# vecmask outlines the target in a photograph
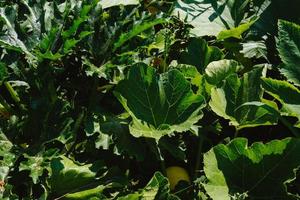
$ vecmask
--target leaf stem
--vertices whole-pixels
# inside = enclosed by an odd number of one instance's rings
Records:
[[[201,156],[203,147],[204,138],[202,134],[204,133],[200,133],[199,136],[198,146],[197,155],[196,153],[197,158],[194,171],[193,178],[194,180],[197,177],[200,167]]]
[[[239,129],[235,127],[234,139],[235,138],[237,138],[239,134]]]
[[[146,139],[146,143],[148,144],[150,148],[154,153],[158,159],[160,163],[161,171],[163,175],[166,175],[166,168],[165,161],[163,157],[157,140],[155,140],[155,142],[151,142],[154,140],[148,139]]]
[[[156,141],[156,146],[159,158],[160,158],[160,164],[163,175],[164,175],[168,174],[166,172],[166,167],[164,157],[163,159],[162,155],[157,139]]]
[[[283,117],[279,117],[279,119],[290,131],[294,136],[299,138],[300,137],[300,133],[289,123],[291,122],[289,122],[285,119]]]
[[[83,109],[78,116],[75,122],[73,130],[73,135],[75,136],[75,140],[71,147],[70,148],[67,152],[66,155],[68,156],[75,147],[77,143],[77,134],[80,127],[80,125],[81,125],[85,115],[85,109]]]

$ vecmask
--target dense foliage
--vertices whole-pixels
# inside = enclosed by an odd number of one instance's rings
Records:
[[[56,200],[112,199],[125,200],[152,199],[163,200],[172,199],[225,200],[260,199],[285,200],[300,199],[300,21],[300,0],[68,0],[0,0],[0,199],[9,200],[25,199]],[[165,169],[171,166],[180,166],[186,169],[190,177],[179,167],[185,178],[175,186]]]

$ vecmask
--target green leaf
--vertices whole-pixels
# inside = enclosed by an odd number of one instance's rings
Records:
[[[258,15],[259,13],[260,17],[253,27],[253,30],[261,35],[267,34],[274,35],[277,33],[278,29],[276,25],[277,24],[279,19],[284,19],[293,22],[300,23],[299,16],[299,12],[298,8],[299,2],[298,0],[289,0],[288,4],[285,0],[260,0],[258,1],[252,1],[256,4],[260,4],[262,9],[258,10]]]
[[[98,200],[106,199],[106,198],[102,193],[103,191],[106,187],[102,185],[99,186],[95,188],[82,191],[68,194],[63,197],[62,200],[85,200],[89,199]]]
[[[121,197],[118,198],[118,200],[128,200],[151,199],[171,200],[180,200],[177,196],[170,194],[169,183],[167,178],[163,176],[160,172],[156,172],[152,178],[145,187],[138,192]]]
[[[234,21],[231,16],[229,8],[226,5],[222,10],[217,8],[221,5],[218,5],[215,0],[213,5],[213,1],[207,1],[197,0],[189,1],[186,4],[183,0],[178,0],[175,5],[175,8],[173,12],[174,16],[179,16],[182,21],[186,21],[194,27],[191,31],[191,33],[197,36],[201,36],[210,35],[217,36],[222,30],[226,29],[226,25],[229,29],[230,28],[234,27]]]
[[[190,24],[194,27],[191,31],[191,33],[197,36],[203,36],[207,35],[212,36],[217,36],[221,31],[233,29],[232,31],[222,33],[222,35],[228,34],[237,37],[248,28],[248,25],[241,26],[237,30],[232,28],[238,27],[241,23],[248,24],[256,15],[250,12],[248,8],[250,1],[238,0],[232,0],[228,1],[224,0],[192,0],[186,1],[178,0],[175,4],[175,8],[172,15],[178,16],[182,21],[185,21]],[[257,10],[260,8],[256,8],[253,10]]]
[[[135,157],[136,160],[140,161],[144,160],[145,157],[147,153],[147,151],[143,142],[138,138],[133,137],[129,132],[128,127],[127,121],[121,119],[117,117],[105,116],[103,116],[103,119],[99,122],[100,126],[100,129],[103,134],[112,135],[113,142],[114,146],[114,150],[119,154],[127,154],[130,156]]]
[[[203,72],[205,68],[210,62],[218,60],[223,58],[224,56],[222,52],[219,48],[211,46],[208,46],[207,42],[204,39],[200,38],[192,38],[188,45],[187,50],[181,54],[179,61],[181,63],[196,66],[199,72]]]
[[[247,42],[242,44],[243,49],[239,52],[242,53],[243,53],[246,58],[255,58],[257,59],[262,57],[268,60],[267,57],[267,48],[265,42],[266,41],[249,41]]]
[[[278,24],[279,28],[278,38],[277,43],[277,48],[279,52],[280,57],[283,63],[283,64],[280,69],[281,73],[285,76],[286,76],[288,80],[294,83],[299,86],[300,84],[300,26],[294,23],[282,20],[279,20]]]
[[[238,27],[232,28],[228,30],[224,30],[220,32],[217,36],[217,39],[220,40],[224,40],[229,38],[233,38],[242,39],[242,34],[250,29],[250,28],[256,21],[257,20],[252,20],[248,22],[240,25]]]
[[[265,109],[262,107],[250,106],[252,105],[245,106],[241,106],[248,102],[257,101],[261,101],[263,92],[260,83],[260,79],[265,73],[264,67],[258,67],[245,74],[240,79],[237,74],[233,74],[227,77],[223,84],[220,88],[216,87],[212,89],[211,94],[211,100],[209,104],[213,111],[218,115],[226,119],[230,120],[230,123],[235,126],[239,129],[246,127],[250,127],[264,125],[271,125],[277,122],[277,118],[275,117]],[[217,77],[226,77],[226,73],[230,72],[230,70],[223,71],[222,67],[220,67],[222,70],[219,70],[220,75]]]
[[[127,33],[122,33],[118,40],[114,43],[114,47],[113,51],[115,51],[120,47],[126,43],[128,41],[134,37],[147,30],[148,29],[152,28],[156,25],[166,23],[167,21],[166,19],[162,18],[158,18],[150,21],[146,21],[140,24],[134,26],[132,30]]]
[[[0,62],[0,83],[6,78],[8,74],[6,65],[4,63]]]
[[[274,140],[266,144],[259,142],[252,144],[249,148],[247,139],[243,138],[238,138],[225,145],[221,144],[214,147],[208,152],[204,154],[204,171],[208,181],[204,186],[206,191],[213,200],[230,200],[234,196],[246,196],[250,199],[256,200],[261,199],[275,199],[286,200],[295,199],[287,194],[286,183],[295,177],[294,171],[300,164],[300,159],[299,155],[300,147],[300,140],[289,138],[282,140]]]
[[[31,54],[26,46],[23,41],[20,40],[17,32],[16,31],[14,26],[15,26],[14,22],[16,17],[16,13],[17,7],[15,6],[6,6],[8,7],[4,7],[0,8],[0,18],[6,25],[5,35],[1,35],[0,38],[0,45],[17,51],[23,52],[29,55],[31,55]]]
[[[40,176],[42,176],[45,169],[48,165],[45,162],[45,160],[43,156],[32,156],[24,155],[24,156],[27,160],[20,163],[19,170],[19,171],[28,170],[30,173],[30,175],[29,175],[32,179],[34,184],[37,184],[38,181]]]
[[[300,91],[294,86],[286,81],[282,81],[269,78],[263,78],[262,81],[262,85],[265,90],[269,94],[279,101],[282,105],[282,107],[280,111],[282,115],[284,115],[293,116],[298,118],[298,122],[295,125],[300,128]]]
[[[129,127],[131,134],[137,137],[143,136],[158,139],[164,135],[170,134],[174,132],[181,132],[189,130],[202,116],[201,110],[204,105],[204,99],[201,95],[193,93],[190,84],[178,70],[174,69],[162,74],[157,74],[155,69],[144,64],[140,63],[131,67],[127,78],[119,83],[116,89],[115,94],[123,106],[133,119]]]
[[[13,145],[3,134],[2,135],[0,130],[0,132],[0,171],[0,181],[5,181],[10,169],[13,165],[15,161],[16,157],[11,151],[13,147]],[[1,196],[1,189],[0,191],[0,198]]]
[[[92,171],[91,172],[90,166],[91,168],[91,164],[87,165],[79,165],[75,163],[67,157],[61,156],[62,157],[52,159],[51,164],[51,176],[48,180],[48,182],[51,188],[52,193],[57,196],[75,192],[85,187],[89,184],[94,182],[96,173]]]
[[[179,140],[174,137],[170,137],[166,136],[167,137],[163,137],[159,140],[159,144],[160,148],[167,150],[173,157],[177,159],[182,161],[186,161],[186,146],[183,140]]]
[[[107,73],[106,72],[107,70],[105,66],[98,67],[96,66],[92,63],[86,58],[84,58],[83,63],[86,67],[85,72],[87,76],[91,76],[95,75],[100,78],[108,79]]]
[[[123,5],[125,6],[130,5],[137,5],[139,4],[139,0],[100,0],[100,4],[102,7],[104,9],[116,6]]]
[[[206,100],[210,98],[210,92],[212,87],[213,86],[208,83],[207,82],[204,75],[200,74],[196,67],[191,65],[181,64],[180,64],[176,66],[176,70],[177,68],[191,84],[193,90],[196,94],[200,94],[205,97],[205,101]]]
[[[222,82],[229,76],[233,74],[235,74],[243,68],[237,61],[233,60],[227,60],[223,59],[225,60],[220,60],[212,62],[206,67],[205,72],[205,77],[208,82],[209,83],[213,85],[218,85]]]

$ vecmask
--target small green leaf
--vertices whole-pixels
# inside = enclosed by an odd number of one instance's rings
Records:
[[[228,30],[224,30],[219,33],[217,37],[218,40],[224,40],[229,38],[233,38],[242,39],[242,34],[248,30],[249,30],[252,25],[256,22],[256,20],[252,20],[248,22],[240,25],[238,27],[232,28]]]
[[[220,60],[218,61],[214,61],[212,62],[206,67],[205,72],[205,77],[208,82],[209,83],[213,85],[217,85],[222,82],[229,76],[236,73],[242,69],[243,67],[237,61],[233,60]]]
[[[134,37],[138,35],[144,31],[148,29],[152,28],[156,25],[166,23],[167,21],[166,19],[162,18],[158,18],[150,21],[146,21],[138,25],[135,25],[132,30],[127,33],[122,33],[118,40],[114,43],[114,47],[113,51],[115,51],[120,47],[126,43],[128,41]]]
[[[239,52],[242,53],[247,58],[257,58],[255,59],[261,58],[265,58],[263,59],[268,60],[267,57],[267,48],[265,42],[266,41],[249,41],[247,42],[242,44],[243,49]]]
[[[160,172],[156,172],[152,178],[145,187],[138,192],[121,197],[118,198],[118,200],[128,200],[151,199],[155,199],[174,200],[178,200],[180,199],[176,196],[172,194],[170,194],[169,183],[167,178],[163,176]]]
[[[37,184],[38,181],[40,176],[42,176],[44,171],[48,165],[49,164],[45,163],[45,160],[43,156],[32,156],[24,155],[24,156],[27,160],[20,163],[19,169],[20,171],[27,170],[30,172],[30,176],[32,179],[34,184]]]
[[[6,65],[4,63],[0,62],[0,83],[6,78],[8,74]]]
[[[102,7],[104,9],[116,6],[123,5],[125,6],[130,5],[138,5],[139,3],[139,1],[137,0],[100,0],[100,4]]]
[[[85,200],[89,199],[98,200],[106,199],[106,198],[102,193],[103,191],[106,187],[102,185],[99,186],[95,188],[82,191],[73,193],[70,193],[66,195],[61,199],[63,200]]]
[[[5,181],[10,169],[13,165],[15,161],[16,157],[11,151],[13,147],[13,144],[0,132],[0,171],[0,181]],[[0,196],[1,198],[1,193],[2,191],[0,189]]]

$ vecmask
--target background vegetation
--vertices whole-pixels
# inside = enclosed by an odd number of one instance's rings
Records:
[[[281,200],[300,199],[300,89],[300,23],[299,0],[158,0],[0,0],[0,198],[5,200],[28,199],[95,199],[114,199],[125,200],[148,199],[210,199],[217,200],[264,199]],[[181,181],[171,191],[166,172],[168,166],[181,166],[188,171],[191,181]]]

